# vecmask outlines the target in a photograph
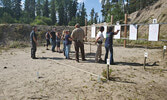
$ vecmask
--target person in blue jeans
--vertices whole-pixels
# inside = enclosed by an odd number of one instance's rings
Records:
[[[65,40],[66,30],[64,30],[62,34],[61,38],[63,41],[63,53],[65,57],[65,47],[66,49],[65,44]]]
[[[52,45],[52,52],[55,52],[55,47],[56,45],[55,41],[56,37],[56,33],[54,32],[56,32],[56,28],[53,28],[52,32],[48,33],[50,34],[50,42]]]
[[[106,34],[105,47],[106,52],[105,55],[105,63],[107,63],[108,55],[109,50],[110,52],[110,64],[112,65],[116,64],[114,63],[113,54],[113,36],[117,34],[118,34],[119,30],[116,31],[118,32],[113,32],[113,28],[111,27],[109,27]]]
[[[61,35],[60,31],[59,30],[56,34],[56,52],[60,52],[58,53],[62,52],[60,51],[60,47]]]
[[[67,30],[66,32],[65,41],[65,45],[66,49],[65,47],[65,53],[66,59],[71,59],[69,56],[70,49],[72,42],[72,38],[70,36],[70,31]]]

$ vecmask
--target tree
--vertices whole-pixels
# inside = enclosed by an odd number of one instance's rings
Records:
[[[80,23],[81,26],[84,26],[85,24],[86,12],[85,5],[84,2],[81,6],[81,10]]]
[[[60,0],[58,10],[59,23],[59,25],[63,25],[64,23],[64,7],[62,2]]]
[[[21,0],[14,0],[14,6],[13,10],[15,11],[14,14],[16,19],[17,19],[18,21],[21,16],[21,10],[22,12],[21,6],[22,8],[21,4]]]
[[[98,17],[99,17],[97,12],[96,11],[94,19],[94,23],[97,24],[98,22]]]
[[[51,3],[51,14],[52,24],[54,25],[56,22],[56,15],[55,4],[55,0],[52,0]]]
[[[49,17],[49,5],[48,0],[45,0],[43,10],[43,16],[45,17]]]
[[[41,12],[42,5],[41,4],[41,0],[37,0],[37,4],[36,9],[37,16],[41,16],[42,15]]]
[[[91,16],[90,20],[90,24],[93,24],[94,22],[94,17],[95,13],[94,8],[92,8],[90,14],[90,18]]]

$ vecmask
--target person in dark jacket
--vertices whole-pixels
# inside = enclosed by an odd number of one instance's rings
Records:
[[[56,40],[56,35],[55,31],[56,33],[56,28],[52,28],[54,29],[50,32],[50,42],[52,45],[52,52],[55,52]]]
[[[70,49],[72,43],[72,39],[70,35],[70,31],[68,29],[66,32],[65,41],[65,45],[66,49],[65,47],[65,53],[66,59],[71,59],[69,55]]]
[[[37,31],[37,27],[35,25],[32,29],[32,33],[31,31],[30,35],[31,49],[31,58],[33,59],[37,59],[35,53],[36,55],[37,45],[37,36],[35,32]]]
[[[48,30],[45,35],[46,41],[46,50],[49,50],[48,47],[50,43],[50,30]]]
[[[110,50],[110,64],[112,65],[116,64],[114,63],[113,54],[113,36],[117,34],[118,34],[119,30],[116,31],[118,32],[113,32],[113,28],[111,27],[109,27],[107,33],[106,34],[105,47],[106,52],[105,55],[105,63],[107,63],[108,53]]]

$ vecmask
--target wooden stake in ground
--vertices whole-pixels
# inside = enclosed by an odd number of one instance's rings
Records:
[[[109,71],[110,59],[107,59],[107,71],[106,69],[107,73],[107,80],[111,79],[109,77]]]
[[[85,19],[85,42],[87,42],[87,19]]]
[[[146,51],[144,54],[144,64],[143,65],[145,70],[146,63],[146,60],[148,56],[148,53]]]
[[[163,60],[165,58],[166,46],[164,46],[163,49]]]
[[[127,25],[125,25],[124,28],[124,39],[125,37],[124,43],[124,47],[126,47],[126,43],[127,33]],[[127,19],[128,15],[126,13],[125,15],[125,24],[127,24]]]

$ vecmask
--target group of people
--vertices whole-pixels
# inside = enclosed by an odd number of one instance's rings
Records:
[[[75,29],[74,29],[71,34],[69,30],[64,30],[62,34],[61,35],[60,31],[56,32],[56,28],[53,28],[52,31],[48,31],[45,36],[46,38],[47,43],[46,45],[46,49],[49,50],[48,47],[48,46],[51,42],[52,48],[51,47],[52,52],[62,52],[60,50],[60,41],[63,40],[63,51],[66,59],[71,59],[69,55],[70,51],[70,48],[73,40],[74,44],[75,52],[75,59],[78,63],[79,61],[79,48],[81,51],[82,62],[83,61],[87,60],[85,59],[84,42],[85,35],[83,29],[81,29],[79,24],[78,23],[75,25]],[[97,44],[97,49],[95,57],[95,62],[97,62],[97,63],[102,61],[106,63],[107,63],[108,53],[110,50],[110,64],[114,64],[113,55],[113,36],[116,35],[119,31],[118,29],[117,32],[113,32],[113,28],[111,27],[108,28],[106,35],[105,45],[105,49],[106,51],[104,60],[103,61],[101,57],[102,51],[102,44],[104,40],[103,31],[104,33],[104,28],[105,27],[101,26],[97,35],[95,43]],[[31,51],[31,58],[34,59],[39,59],[35,56],[37,45],[37,37],[35,32],[37,31],[37,27],[33,27],[32,30],[31,34],[30,32]],[[57,47],[56,51],[55,51],[55,47]]]
[[[60,49],[60,41],[63,40],[63,51],[66,59],[71,59],[69,55],[70,51],[70,48],[73,40],[74,44],[75,50],[76,60],[78,63],[79,61],[79,48],[81,51],[82,62],[83,61],[87,60],[85,59],[84,42],[85,35],[83,29],[81,29],[79,24],[77,24],[76,23],[75,28],[72,32],[71,34],[69,30],[64,30],[62,34],[61,35],[60,31],[56,32],[56,28],[53,28],[51,32],[49,29],[45,36],[46,38],[46,49],[49,50],[48,47],[49,44],[53,45],[52,46],[51,51],[53,52],[61,52]],[[37,59],[35,55],[36,51],[37,43],[37,37],[35,32],[37,31],[37,27],[33,27],[32,32],[30,34],[31,48],[31,58],[33,59]],[[55,51],[55,47],[57,47],[56,50],[57,51]]]

